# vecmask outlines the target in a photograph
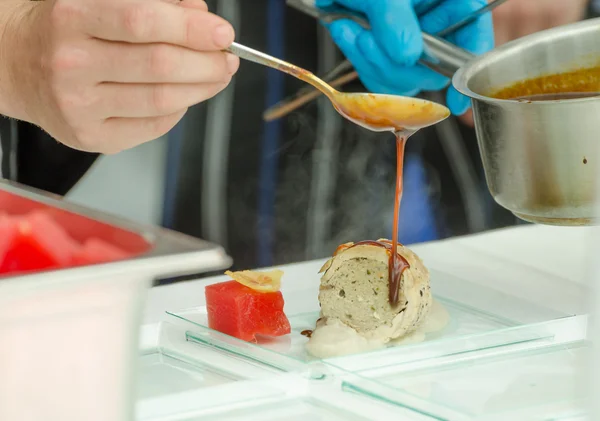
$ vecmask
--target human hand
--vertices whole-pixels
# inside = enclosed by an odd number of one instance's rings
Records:
[[[493,17],[496,46],[502,45],[510,41],[544,30],[554,27],[576,22],[584,17],[589,0],[512,0],[503,4],[493,11]],[[472,112],[468,112],[460,119],[466,124],[472,126],[473,122]]]
[[[498,7],[493,13],[493,18],[497,45],[501,45],[518,38],[561,25],[577,22],[584,17],[589,0],[511,0]]]
[[[204,0],[167,1],[161,0],[47,0],[36,4],[19,23],[17,39],[11,67],[11,74],[20,106],[15,107],[11,116],[39,125],[59,141],[76,149],[104,153],[115,153],[164,135],[183,117],[188,107],[211,98],[227,86],[239,65],[239,58],[221,51],[234,41],[234,31],[229,23],[209,11]]]
[[[374,92],[409,96],[413,96],[422,91],[434,91],[443,89],[450,83],[448,79],[417,63],[423,52],[424,46],[421,31],[434,34],[448,27],[486,4],[486,0],[447,0],[419,20],[415,13],[415,7],[422,6],[432,0],[316,0],[317,7],[325,7],[336,3],[368,15],[372,30],[366,30],[351,20],[339,20],[328,25],[333,38],[342,51],[353,64],[366,88]],[[491,15],[487,14],[471,24],[448,37],[449,41],[476,54],[480,54],[493,48],[493,32]],[[447,105],[454,114],[459,115],[464,114],[470,106],[470,100],[450,87],[447,94]]]

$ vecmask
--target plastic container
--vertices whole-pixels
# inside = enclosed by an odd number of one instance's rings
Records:
[[[130,421],[134,415],[134,384],[138,351],[138,331],[146,290],[156,278],[191,273],[198,273],[224,268],[230,264],[230,259],[220,247],[163,229],[143,226],[68,203],[56,197],[2,181],[0,185],[0,211],[19,216],[35,210],[45,210],[76,239],[95,237],[120,247],[135,256],[118,262],[0,278],[0,386],[0,419],[24,421],[107,421]]]

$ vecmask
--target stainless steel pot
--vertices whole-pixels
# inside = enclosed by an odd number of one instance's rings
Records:
[[[600,97],[535,102],[493,99],[489,95],[495,90],[529,78],[600,65],[600,19],[594,19],[545,31],[514,41],[466,63],[454,76],[453,83],[458,90],[472,99],[476,131],[489,189],[496,201],[522,219],[537,223],[557,225],[586,225],[597,224],[594,211],[599,174],[600,110]]]

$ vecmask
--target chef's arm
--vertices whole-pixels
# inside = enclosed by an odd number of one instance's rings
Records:
[[[27,66],[22,66],[27,58],[22,52],[27,50],[23,48],[25,32],[22,24],[36,3],[25,0],[0,0],[0,114],[7,117],[0,117],[0,141],[2,148],[2,159],[1,174],[5,178],[61,195],[66,194],[85,173],[96,159],[97,155],[73,150],[59,143],[44,131],[33,125],[16,119],[30,120],[25,102],[32,99],[26,97],[24,86],[28,76],[23,74]]]

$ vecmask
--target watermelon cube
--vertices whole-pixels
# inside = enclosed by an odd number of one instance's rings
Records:
[[[12,247],[15,238],[17,233],[17,225],[15,220],[3,214],[0,214],[0,271],[2,268],[2,263],[4,260],[6,255]]]
[[[105,263],[124,259],[128,257],[128,253],[121,249],[97,238],[90,238],[85,242],[83,246],[74,253],[72,263],[74,266]]]
[[[0,266],[0,273],[21,272],[69,267],[73,253],[80,247],[78,243],[70,237],[66,231],[48,215],[42,212],[34,212],[23,217],[3,217],[3,230],[8,229],[10,241],[3,240],[5,250]]]
[[[235,281],[221,283],[207,286],[205,290],[208,315],[208,323],[210,328],[246,341],[256,341],[256,335],[275,337],[285,335],[291,332],[290,324],[284,312],[284,300],[280,291],[267,293],[256,291]]]

